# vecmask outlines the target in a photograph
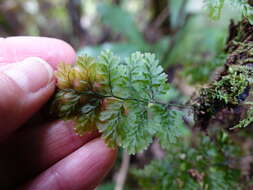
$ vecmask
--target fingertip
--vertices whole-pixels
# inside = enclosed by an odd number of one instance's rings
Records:
[[[1,92],[0,97],[0,126],[1,132],[0,137],[0,141],[7,137],[20,126],[33,114],[38,111],[41,106],[45,103],[52,94],[55,86],[55,81],[53,75],[53,71],[51,67],[43,60],[33,57],[35,58],[28,58],[21,62],[15,63],[1,67],[0,72],[0,88]]]
[[[49,63],[55,69],[60,62],[65,62],[63,63],[71,64],[75,63],[76,58],[76,54],[73,48],[67,43],[62,40],[53,38],[43,37],[35,37],[21,36],[19,37],[0,38],[0,65],[8,64],[9,63],[21,61],[28,57],[39,57]]]
[[[42,37],[40,38],[45,39],[49,42],[50,40],[51,45],[50,50],[52,50],[52,51],[49,55],[49,61],[54,69],[56,69],[58,64],[62,62],[69,64],[74,64],[76,60],[76,55],[75,51],[72,47],[71,45],[64,41],[59,39],[53,38]]]

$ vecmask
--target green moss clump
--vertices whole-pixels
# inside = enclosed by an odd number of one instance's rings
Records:
[[[252,71],[251,67],[245,66],[231,66],[228,70],[227,74],[221,77],[220,80],[214,82],[214,83],[210,84],[208,88],[201,89],[199,97],[194,105],[195,112],[196,116],[196,124],[203,128],[206,128],[212,116],[213,116],[224,108],[235,108],[241,104],[249,96],[250,86],[250,79]]]
[[[245,100],[250,96],[251,86],[253,82],[253,26],[246,20],[244,20],[235,25],[232,21],[230,28],[230,34],[227,43],[226,51],[227,55],[227,59],[224,67],[224,71],[220,74],[219,78],[208,86],[208,88],[204,88],[200,90],[199,97],[195,100],[194,107],[196,126],[206,129],[211,119],[215,118],[218,114],[222,112],[226,113],[231,112],[228,115],[237,120],[237,123],[231,122],[227,122],[233,125],[237,125],[239,120],[243,120],[246,114],[243,112],[247,112],[250,108],[249,105],[245,106]],[[249,120],[243,123],[250,124]],[[223,117],[223,118],[228,120],[227,116]]]

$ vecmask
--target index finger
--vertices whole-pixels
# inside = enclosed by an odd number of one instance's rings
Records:
[[[23,36],[25,37],[18,37],[0,38],[0,66],[10,63],[15,62],[21,61],[28,57],[39,57],[47,62],[55,69],[58,63],[62,62],[72,64],[75,62],[76,56],[74,49],[67,43],[61,40],[52,38],[44,37],[29,37]]]

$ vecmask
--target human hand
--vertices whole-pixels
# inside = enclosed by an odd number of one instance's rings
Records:
[[[13,37],[5,39],[0,39],[0,189],[53,190],[67,189],[68,190],[77,190],[81,189],[90,190],[95,188],[112,166],[116,157],[116,151],[108,148],[98,136],[96,132],[88,134],[82,137],[75,135],[72,129],[71,122],[56,121],[52,122],[42,121],[42,123],[34,122],[28,122],[32,117],[50,97],[53,93],[55,86],[52,68],[56,69],[56,65],[60,62],[64,62],[70,64],[74,64],[76,55],[72,48],[64,42],[56,39],[32,37]]]

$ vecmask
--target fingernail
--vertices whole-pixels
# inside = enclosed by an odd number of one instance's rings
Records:
[[[47,86],[53,79],[53,70],[50,65],[43,60],[39,58],[35,57],[31,57],[26,59],[21,62],[11,64],[7,69],[3,71],[6,75],[10,77],[19,87],[26,91],[31,92],[36,92],[42,88]]]

